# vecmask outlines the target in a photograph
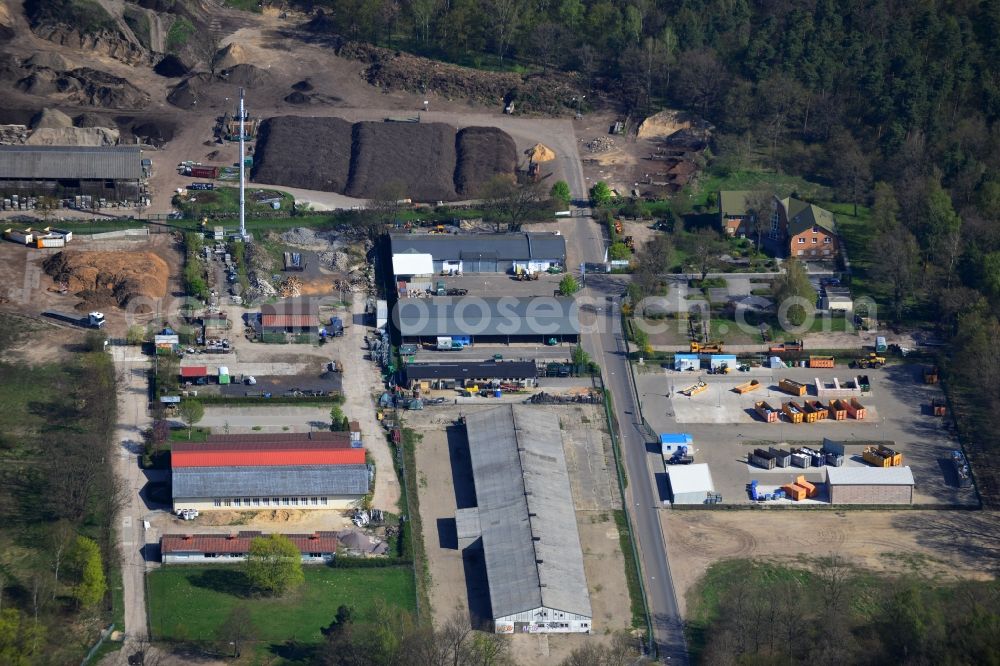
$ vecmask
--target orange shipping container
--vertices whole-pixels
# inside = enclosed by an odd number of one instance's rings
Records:
[[[834,368],[834,357],[830,356],[809,356],[809,368]]]
[[[806,489],[793,483],[792,483],[781,486],[781,489],[787,493],[792,500],[800,501],[806,498],[807,493]]]
[[[796,478],[795,485],[799,486],[803,488],[807,491],[807,495],[810,499],[815,496],[817,491],[815,485],[805,480],[804,476],[801,475]]]

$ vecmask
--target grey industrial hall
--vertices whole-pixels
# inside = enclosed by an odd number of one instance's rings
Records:
[[[467,415],[465,422],[477,507],[460,509],[455,518],[460,547],[481,548],[485,563],[493,625],[496,633],[590,633],[593,627],[592,612],[558,416],[544,409],[522,405],[509,405]]]
[[[110,201],[137,201],[141,195],[141,183],[144,175],[140,148],[135,146],[90,147],[82,146],[40,146],[14,145],[0,147],[0,193],[4,196],[48,196],[60,199],[83,195],[106,199]]]
[[[435,274],[464,273],[503,273],[520,271],[529,272],[545,271],[553,265],[564,266],[566,259],[566,246],[564,237],[554,233],[508,233],[504,234],[390,234],[394,271],[397,279]]]

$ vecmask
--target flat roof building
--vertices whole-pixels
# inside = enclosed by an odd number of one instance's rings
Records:
[[[477,506],[459,511],[456,520],[460,543],[481,547],[485,562],[494,629],[497,633],[532,632],[592,632],[592,613],[572,495],[563,450],[558,417],[547,411],[521,405],[509,405],[467,415],[465,421]]]
[[[578,341],[580,332],[579,311],[575,299],[568,297],[439,297],[399,300],[393,310],[393,321],[404,343],[434,342],[441,337],[469,337],[471,342],[539,342],[545,344]]]
[[[140,198],[143,175],[141,151],[138,146],[95,147],[91,146],[46,146],[8,145],[0,147],[0,193],[4,197],[17,196],[50,196],[61,199],[81,195],[86,195],[116,201],[135,201]]]
[[[559,234],[518,232],[501,234],[390,234],[394,272],[397,279],[443,273],[503,273],[521,271],[533,272],[546,270],[553,265],[565,266],[566,257],[565,238]]]
[[[827,467],[827,477],[828,495],[831,504],[862,504],[871,505],[912,504],[915,481],[910,467],[906,466],[881,468],[882,467]]]
[[[666,468],[673,504],[704,504],[716,493],[708,464],[700,463],[701,464],[671,465]]]

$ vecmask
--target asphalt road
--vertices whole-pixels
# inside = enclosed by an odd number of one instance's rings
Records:
[[[658,514],[662,506],[650,465],[650,459],[659,464],[658,458],[647,453],[646,438],[638,421],[638,400],[632,385],[618,309],[619,296],[624,290],[626,282],[610,275],[583,277],[584,285],[578,297],[588,298],[600,309],[592,326],[585,327],[582,346],[603,369],[606,388],[611,392],[616,417],[620,424],[620,440],[628,481],[625,500],[628,504],[634,532],[637,538],[642,570],[653,627],[653,638],[658,659],[674,664],[688,664],[685,638]],[[568,254],[577,261],[599,261],[603,257],[605,244],[602,234],[593,219],[581,219],[572,232],[567,234]],[[587,196],[582,171],[577,162],[577,169],[567,168],[571,190],[577,198]]]

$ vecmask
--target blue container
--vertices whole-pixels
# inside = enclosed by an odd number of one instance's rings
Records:
[[[502,392],[502,390],[500,389],[496,389],[494,395],[497,398],[501,398]]]

